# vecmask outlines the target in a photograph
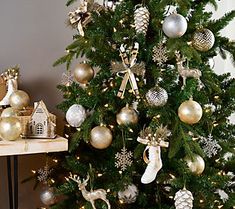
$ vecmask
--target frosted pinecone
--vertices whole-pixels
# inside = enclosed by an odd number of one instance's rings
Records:
[[[134,21],[135,29],[137,33],[144,33],[142,34],[146,35],[149,23],[150,14],[147,8],[142,6],[141,6],[135,10],[134,15]]]
[[[179,190],[175,195],[174,201],[175,199],[175,205],[176,209],[192,209],[193,207],[193,198],[194,200],[192,193],[186,189],[184,188],[185,189]]]

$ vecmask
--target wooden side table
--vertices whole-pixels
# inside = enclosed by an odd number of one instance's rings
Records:
[[[15,141],[0,141],[0,156],[6,156],[7,160],[7,165],[8,183],[9,201],[9,205],[10,209],[18,209],[18,155],[34,154],[43,153],[56,152],[67,151],[68,149],[68,140],[62,137],[59,136],[54,139],[22,139]],[[14,184],[12,183],[13,179],[11,174],[12,170],[11,163],[11,157],[13,157],[13,162]],[[13,190],[13,185],[14,187],[14,193]]]

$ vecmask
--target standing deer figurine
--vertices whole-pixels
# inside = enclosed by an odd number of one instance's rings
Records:
[[[70,174],[69,180],[70,179],[74,181],[78,184],[79,190],[81,191],[84,198],[85,199],[90,202],[93,208],[94,209],[96,209],[95,204],[95,200],[100,199],[107,203],[108,209],[111,209],[111,206],[108,199],[106,198],[107,192],[103,189],[99,189],[95,190],[87,191],[85,187],[86,187],[89,179],[89,175],[88,175],[86,180],[84,181],[80,180],[80,178],[79,176]]]
[[[179,74],[183,79],[183,87],[182,85],[181,89],[185,89],[184,88],[186,84],[186,80],[189,76],[190,77],[197,79],[198,83],[198,89],[202,89],[201,88],[203,85],[200,79],[201,75],[202,75],[201,71],[195,68],[191,69],[187,67],[184,67],[183,64],[186,60],[184,56],[182,57],[181,58],[180,53],[179,51],[175,51],[176,58],[177,64],[177,69]]]

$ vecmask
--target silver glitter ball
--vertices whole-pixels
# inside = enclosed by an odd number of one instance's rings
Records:
[[[146,94],[146,98],[149,105],[158,107],[163,106],[167,103],[168,98],[168,94],[165,89],[162,88],[158,86],[157,87],[151,88]]]
[[[49,206],[55,204],[56,199],[54,193],[54,189],[52,188],[47,188],[43,190],[40,195],[40,199],[43,204],[47,206]]]
[[[133,184],[129,185],[128,185],[126,189],[123,191],[119,191],[118,193],[118,197],[120,202],[130,204],[135,202],[137,198],[138,194],[138,188]]]
[[[215,40],[214,34],[208,29],[204,28],[202,29],[200,29],[193,34],[192,41],[193,47],[199,51],[203,51],[204,52],[209,50],[213,47]]]
[[[182,15],[174,13],[165,18],[162,28],[166,36],[168,36],[170,38],[177,38],[183,36],[187,29],[187,22],[185,18]]]

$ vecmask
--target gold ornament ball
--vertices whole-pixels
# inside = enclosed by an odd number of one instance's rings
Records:
[[[203,110],[202,112],[202,108],[199,103],[190,99],[190,100],[183,102],[178,109],[178,115],[181,121],[188,124],[194,124],[199,122],[202,116]]]
[[[17,139],[19,138],[21,133],[22,133],[22,126],[20,122],[17,118],[13,117],[5,117],[0,120],[0,134],[3,139],[6,140],[12,141]]]
[[[188,166],[192,173],[199,175],[202,174],[205,168],[205,162],[202,157],[196,154],[192,157],[194,158],[192,159],[189,157],[188,156],[183,159],[186,161],[186,162]]]
[[[107,127],[103,126],[97,126],[91,130],[91,135],[90,142],[93,147],[99,149],[104,149],[108,147],[109,147],[112,142],[112,132]]]
[[[120,112],[116,115],[116,120],[119,125],[124,125],[137,124],[138,122],[138,115],[136,111],[134,109],[127,106],[123,108],[122,108]]]
[[[74,77],[76,80],[78,82],[82,84],[87,84],[94,76],[94,71],[90,65],[85,63],[80,63],[82,64],[78,64],[75,68],[74,73]]]
[[[18,116],[19,112],[15,109],[11,108],[13,107],[9,107],[5,109],[4,109],[1,114],[1,117],[13,117]]]
[[[13,109],[22,109],[28,106],[30,101],[29,95],[25,92],[21,90],[16,90],[18,91],[13,92],[10,97],[9,99],[10,105]]]

